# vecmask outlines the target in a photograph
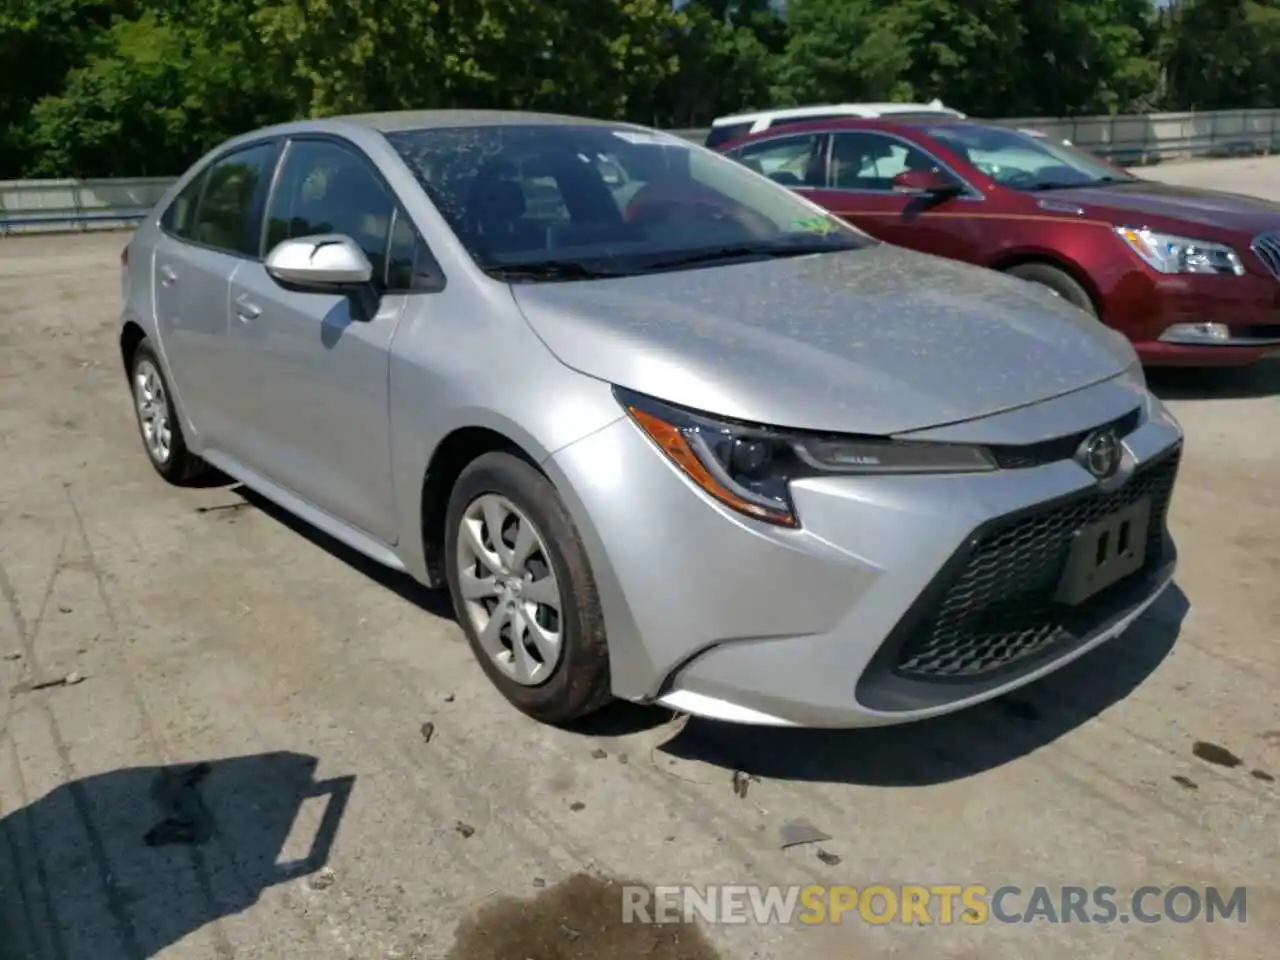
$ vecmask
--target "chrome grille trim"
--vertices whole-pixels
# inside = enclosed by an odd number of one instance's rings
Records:
[[[1251,245],[1251,249],[1273,275],[1280,279],[1280,229],[1257,235]]]

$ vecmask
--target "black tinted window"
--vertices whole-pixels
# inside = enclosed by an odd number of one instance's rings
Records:
[[[232,152],[214,163],[207,176],[207,183],[200,201],[191,236],[196,242],[225,251],[252,256],[257,254],[257,225],[253,220],[253,206],[259,187],[270,174],[276,145],[263,143]]]
[[[703,146],[714,148],[721,144],[729,142],[747,134],[751,130],[752,122],[745,122],[712,127]]]
[[[851,114],[845,113],[826,113],[771,120],[768,129],[784,128],[806,123],[849,118]]]
[[[166,209],[161,218],[161,226],[167,232],[184,239],[190,239],[194,220],[194,215],[207,174],[207,170],[201,172],[188,183],[177,195]]]
[[[443,275],[427,247],[403,211],[397,210],[392,226],[386,276],[388,292],[428,292],[443,288]]]
[[[335,233],[348,236],[362,248],[373,267],[375,277],[385,276],[389,238],[396,204],[393,197],[372,170],[368,161],[352,149],[330,141],[298,140],[289,145],[268,211],[267,250],[284,240],[298,237]]]

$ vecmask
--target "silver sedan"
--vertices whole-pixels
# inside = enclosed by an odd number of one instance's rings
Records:
[[[543,722],[564,723],[620,698],[747,723],[842,727],[903,722],[956,710],[1030,682],[1123,631],[1171,581],[1175,550],[1165,524],[1183,440],[1178,424],[1152,394],[1126,339],[1030,283],[879,243],[770,180],[693,143],[636,125],[517,113],[441,112],[350,116],[265,128],[222,144],[184,174],[125,248],[120,343],[147,455],[164,479],[186,484],[215,468],[374,560],[451,593],[458,620],[487,676],[514,706]]]

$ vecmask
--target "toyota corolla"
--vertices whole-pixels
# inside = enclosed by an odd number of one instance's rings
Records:
[[[1031,682],[1123,631],[1171,581],[1176,555],[1166,522],[1183,440],[1178,424],[1149,391],[1129,341],[1039,285],[879,242],[790,191],[699,145],[633,125],[517,113],[439,112],[330,118],[261,129],[218,146],[181,177],[124,249],[121,347],[145,451],[162,478],[183,485],[216,468],[372,559],[451,594],[459,623],[489,680],[520,710],[547,723],[568,722],[618,697],[745,723],[842,727],[904,722],[956,710]]]

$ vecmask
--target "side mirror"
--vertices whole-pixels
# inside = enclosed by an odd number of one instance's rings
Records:
[[[944,172],[937,170],[905,170],[891,179],[894,192],[920,195],[945,196],[954,196],[964,191],[962,185]]]
[[[269,275],[282,284],[316,288],[338,288],[364,285],[371,281],[373,273],[372,266],[362,249],[349,237],[339,233],[286,239],[272,249],[267,256],[264,265]]]

